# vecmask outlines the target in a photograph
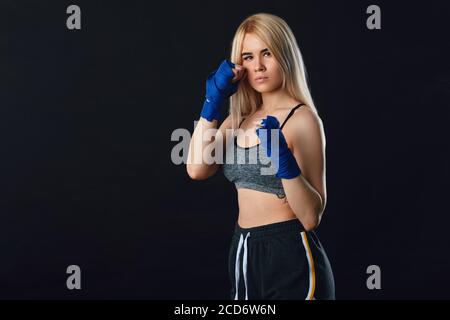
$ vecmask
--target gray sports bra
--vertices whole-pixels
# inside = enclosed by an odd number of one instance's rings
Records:
[[[226,148],[224,163],[222,166],[223,173],[228,180],[235,183],[236,189],[243,188],[251,189],[264,192],[276,194],[280,198],[284,198],[285,194],[281,180],[275,176],[276,173],[275,168],[271,167],[271,159],[267,156],[264,148],[259,148],[259,144],[249,147],[242,147],[237,144],[237,134],[234,135],[233,143],[228,144]],[[305,104],[299,104],[292,109],[283,123],[280,128],[281,131],[287,121],[293,114],[296,109]],[[239,125],[240,128],[244,118]]]

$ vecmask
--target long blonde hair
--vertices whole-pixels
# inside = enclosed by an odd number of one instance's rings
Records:
[[[269,49],[279,63],[282,70],[283,78],[283,86],[292,97],[311,107],[314,112],[317,113],[307,82],[306,71],[301,53],[294,35],[290,28],[284,20],[276,15],[265,13],[258,13],[248,17],[239,25],[232,42],[232,47],[230,60],[234,63],[242,65],[242,55],[244,37],[246,33],[251,33],[255,35],[262,41],[266,43]],[[262,103],[262,98],[260,93],[253,89],[247,81],[241,81],[237,92],[230,99],[230,103],[229,112],[231,116],[232,124],[233,129],[237,128],[243,118],[255,112]]]

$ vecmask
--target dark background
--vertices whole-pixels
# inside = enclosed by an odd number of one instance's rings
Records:
[[[324,124],[327,141],[327,177],[328,203],[318,234],[333,266],[337,299],[450,299],[449,210],[447,204],[450,177],[448,131],[450,87],[450,70],[448,61],[449,9],[442,1],[261,1],[63,1],[2,1],[0,5],[0,125],[1,143],[0,174],[0,298],[228,299],[230,285],[227,270],[228,249],[237,215],[236,189],[220,173],[206,181],[190,181],[184,166],[171,163],[172,132],[179,127],[192,131],[201,109],[206,76],[229,56],[232,38],[240,22],[251,13],[268,12],[281,16],[293,29],[303,54],[315,103]],[[82,269],[82,291],[66,289],[66,268],[73,263]],[[81,6],[82,30],[66,29],[66,7],[72,3]],[[380,5],[382,30],[366,29],[366,7],[372,4]],[[366,268],[373,263],[381,268],[381,290],[366,289]]]

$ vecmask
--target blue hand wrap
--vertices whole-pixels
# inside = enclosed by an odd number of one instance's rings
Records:
[[[262,145],[265,149],[268,157],[271,157],[272,162],[277,170],[276,177],[280,178],[289,179],[295,178],[301,174],[301,171],[293,154],[289,149],[283,133],[280,129],[280,125],[277,119],[272,116],[267,116],[267,118],[263,119],[261,123],[262,127],[257,129],[256,132],[260,140]],[[272,147],[277,148],[278,146],[278,157],[276,150],[272,150]],[[272,141],[272,134],[275,140],[278,136],[278,141]],[[276,130],[279,132],[274,132],[271,130]]]
[[[212,72],[208,77],[206,83],[206,93],[204,102],[200,116],[211,122],[214,118],[219,121],[221,117],[220,112],[221,107],[225,104],[227,98],[234,94],[237,90],[239,81],[232,83],[231,81],[234,76],[232,69],[236,65],[228,60],[224,60],[216,71]]]

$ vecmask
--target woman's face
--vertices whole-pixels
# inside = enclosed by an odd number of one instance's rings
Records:
[[[278,89],[282,86],[283,80],[283,76],[282,71],[278,62],[268,48],[268,46],[252,33],[247,33],[244,38],[243,42],[242,61],[242,66],[246,69],[247,75],[247,79],[251,86],[257,91],[261,93],[270,92]],[[257,79],[262,77],[261,81]]]

